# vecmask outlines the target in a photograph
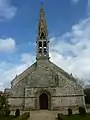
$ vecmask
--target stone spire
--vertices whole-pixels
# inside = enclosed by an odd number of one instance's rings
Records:
[[[49,47],[48,34],[46,22],[45,17],[45,12],[43,6],[43,4],[41,4],[40,15],[38,27],[38,32],[36,44],[37,43],[36,47],[37,45],[37,50],[36,54],[38,54],[36,56],[37,60],[42,59],[49,59]]]

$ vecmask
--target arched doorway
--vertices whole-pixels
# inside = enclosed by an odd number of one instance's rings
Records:
[[[42,93],[39,97],[39,101],[40,109],[44,110],[47,109],[48,109],[48,95],[46,93]]]

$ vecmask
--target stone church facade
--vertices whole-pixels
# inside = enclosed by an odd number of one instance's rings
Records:
[[[83,88],[79,85],[77,84],[76,80],[73,76],[69,74],[59,67],[50,61],[49,54],[49,45],[48,34],[45,17],[45,13],[43,7],[41,7],[40,14],[40,16],[38,28],[38,33],[36,43],[36,62],[27,69],[13,80],[11,82],[11,89],[5,89],[5,92],[8,93],[9,97],[8,100],[10,104],[12,109],[14,109],[18,108],[24,110],[38,110],[42,109],[53,110],[64,110],[70,107],[74,109],[75,107],[75,109],[79,106],[83,106],[85,107],[84,95]]]

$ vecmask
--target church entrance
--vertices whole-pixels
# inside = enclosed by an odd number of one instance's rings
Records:
[[[49,109],[48,108],[48,95],[44,93],[42,93],[39,97],[39,101],[40,109],[45,110]]]

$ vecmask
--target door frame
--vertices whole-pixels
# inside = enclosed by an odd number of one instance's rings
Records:
[[[41,90],[37,92],[36,97],[36,103],[35,101],[36,106],[35,104],[37,110],[40,110],[39,98],[42,93],[43,95],[43,93],[47,95],[48,97],[48,110],[52,109],[51,108],[51,93],[47,90]]]

